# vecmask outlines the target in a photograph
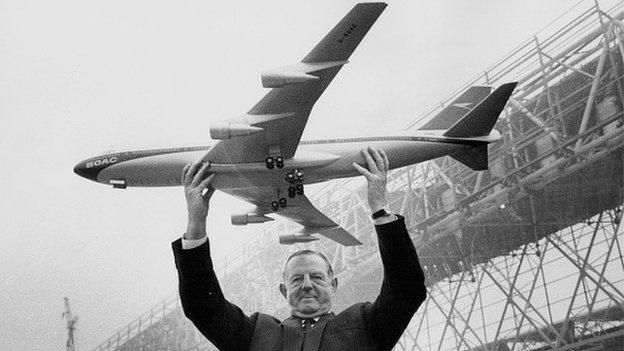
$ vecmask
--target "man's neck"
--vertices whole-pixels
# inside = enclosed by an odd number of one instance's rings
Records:
[[[318,311],[314,313],[306,314],[303,313],[298,311],[291,311],[291,316],[297,318],[304,320],[302,319],[313,319],[318,320],[318,318],[331,313],[331,309],[326,311]]]

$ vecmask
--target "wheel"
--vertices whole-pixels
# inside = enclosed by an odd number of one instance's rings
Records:
[[[304,188],[303,184],[298,184],[296,187],[296,194],[299,195],[303,195],[304,193]]]
[[[273,158],[271,157],[267,157],[265,161],[265,166],[266,164],[267,169],[273,169],[275,166],[275,162]]]
[[[299,170],[296,170],[295,172],[295,176],[297,180],[302,180],[303,178],[303,171]]]
[[[284,167],[284,161],[283,157],[279,156],[275,158],[275,165],[280,169]]]
[[[284,198],[280,198],[279,201],[279,206],[283,208],[286,207],[287,203],[286,199]]]
[[[295,181],[295,175],[292,173],[287,173],[285,177],[286,181],[290,183],[294,183]]]
[[[273,211],[275,211],[279,210],[280,207],[278,202],[277,201],[273,201],[272,203],[271,201],[271,206]]]
[[[290,198],[294,198],[297,192],[296,188],[292,186],[291,185],[288,189],[288,195]]]

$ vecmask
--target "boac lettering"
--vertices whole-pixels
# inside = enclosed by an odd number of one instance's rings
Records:
[[[107,158],[90,161],[86,163],[86,168],[89,168],[103,166],[112,164],[117,162],[118,161],[118,157],[116,156],[112,156]]]

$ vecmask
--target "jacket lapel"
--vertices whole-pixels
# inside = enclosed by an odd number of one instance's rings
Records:
[[[296,318],[290,317],[282,322],[284,342],[282,346],[282,350],[286,351],[301,350],[304,337],[302,328],[300,320]]]
[[[316,351],[319,349],[320,343],[322,339],[324,330],[327,323],[336,315],[332,312],[321,316],[319,320],[315,323],[313,327],[308,330],[305,336],[304,340],[303,351]]]

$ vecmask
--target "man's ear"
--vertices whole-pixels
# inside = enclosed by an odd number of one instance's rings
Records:
[[[279,286],[279,290],[282,295],[283,295],[286,300],[287,298],[287,290],[284,284],[282,282]]]
[[[338,279],[335,277],[334,277],[331,282],[332,288],[334,292],[337,290],[338,284]]]

